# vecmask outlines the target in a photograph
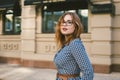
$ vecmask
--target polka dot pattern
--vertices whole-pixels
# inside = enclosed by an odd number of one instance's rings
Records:
[[[70,80],[93,80],[93,72],[94,74],[92,66],[90,62],[86,52],[81,40],[77,38],[70,42],[70,44],[68,45],[63,46],[63,48],[57,52],[54,58],[54,62],[58,71],[59,74],[80,74],[80,75],[79,77],[71,78],[67,79]],[[56,80],[61,80],[60,78],[56,78]]]

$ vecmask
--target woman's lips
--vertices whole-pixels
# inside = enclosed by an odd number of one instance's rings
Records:
[[[65,28],[61,28],[64,30],[62,31],[67,31],[69,29]]]

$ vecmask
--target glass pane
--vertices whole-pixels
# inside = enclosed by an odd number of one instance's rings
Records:
[[[6,14],[5,19],[5,31],[12,31],[13,29],[13,14]]]
[[[52,12],[44,12],[43,27],[42,28],[43,33],[44,32],[51,32],[51,26],[53,25],[52,22]]]
[[[79,10],[79,13],[78,14],[82,22],[84,29],[84,33],[87,33],[88,31],[88,9],[84,9],[86,10]]]
[[[60,17],[63,12],[64,11],[61,11],[57,12],[44,12],[44,17],[43,24],[43,28],[42,26],[43,31],[41,32],[46,33],[54,33],[54,28],[57,22],[59,17]]]
[[[21,19],[19,17],[15,17],[15,23],[14,28],[14,32],[18,34],[21,32]]]
[[[56,25],[59,18],[64,12],[65,11],[57,11],[59,12],[54,12],[54,27]]]
[[[47,26],[46,24],[47,30],[47,32],[52,32],[53,22],[53,17],[52,13],[47,15],[47,18],[46,22],[47,20]]]

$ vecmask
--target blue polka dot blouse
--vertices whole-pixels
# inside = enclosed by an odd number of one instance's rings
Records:
[[[93,69],[88,57],[84,47],[81,40],[77,38],[78,39],[75,39],[68,44],[70,45],[66,45],[62,47],[63,48],[59,50],[56,54],[54,58],[54,62],[56,66],[57,70],[59,74],[80,74],[80,76],[79,77],[71,78],[67,79],[70,80],[93,80],[93,73],[94,75]],[[56,78],[56,80],[61,80],[60,78]]]

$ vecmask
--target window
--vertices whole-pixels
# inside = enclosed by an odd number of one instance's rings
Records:
[[[7,35],[14,34],[20,34],[21,28],[20,29],[21,25],[21,19],[19,18],[20,17],[15,14],[13,9],[8,9],[4,11],[3,16],[3,34],[9,34]]]
[[[48,11],[44,11],[43,13],[43,17],[42,28],[42,32],[45,33],[54,33],[54,28],[57,22],[59,17],[65,12],[68,11],[68,10],[64,11],[50,11],[50,12]],[[87,33],[88,29],[88,9],[80,9],[78,10],[72,10],[70,11],[75,11],[77,13],[81,20],[84,28],[84,33]]]
[[[0,6],[0,7],[4,9],[2,12],[3,18],[2,16],[3,22],[3,34],[8,35],[20,34],[21,30],[21,17],[20,19],[21,13],[21,9],[20,0],[6,0],[2,3],[3,5],[4,6]]]
[[[84,9],[82,10],[78,10],[78,14],[80,18],[84,28],[83,29],[84,33],[87,33],[88,31],[88,9]]]
[[[59,17],[60,17],[63,12],[64,11],[52,12],[46,12],[45,10],[43,18],[43,22],[42,27],[43,25],[42,30],[42,32],[45,33],[54,33],[54,29]]]

